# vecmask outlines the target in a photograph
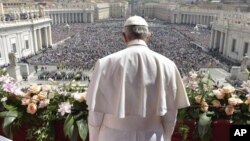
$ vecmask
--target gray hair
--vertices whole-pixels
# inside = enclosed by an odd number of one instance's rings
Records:
[[[143,25],[144,26],[140,25],[132,25],[128,26],[125,26],[123,30],[128,37],[135,39],[145,39],[148,35],[149,34],[148,27]]]

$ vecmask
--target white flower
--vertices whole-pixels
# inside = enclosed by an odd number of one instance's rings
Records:
[[[1,102],[5,102],[7,99],[7,97],[3,97],[1,100]]]
[[[62,115],[60,116],[64,116],[65,113],[71,113],[71,108],[73,105],[68,102],[62,102],[59,106],[58,112]]]
[[[189,72],[190,77],[193,79],[197,78],[198,74],[194,71],[190,71],[192,72]]]
[[[87,93],[80,93],[76,92],[78,93],[72,93],[72,97],[77,101],[82,102],[85,100],[86,94]]]

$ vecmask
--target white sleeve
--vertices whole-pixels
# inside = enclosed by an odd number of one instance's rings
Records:
[[[88,116],[88,120],[89,136],[89,141],[98,141],[99,132],[101,127],[104,115],[105,114],[97,112],[91,111],[90,110]]]
[[[177,114],[177,109],[172,109],[174,110],[168,110],[168,112],[163,116],[161,118],[162,123],[164,131],[164,141],[171,141],[171,138],[175,127]]]

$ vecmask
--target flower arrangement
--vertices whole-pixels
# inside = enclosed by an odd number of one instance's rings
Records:
[[[208,72],[202,72],[192,71],[188,73],[188,75],[183,77],[183,81],[185,85],[191,105],[190,107],[183,109],[179,110],[179,118],[184,119],[191,119],[197,122],[195,131],[198,135],[201,140],[209,140],[211,137],[211,121],[218,119],[223,119],[227,120],[232,124],[250,124],[250,80],[243,82],[241,86],[236,88],[229,84],[220,85],[214,81]],[[179,130],[183,133],[187,133],[186,129],[182,126]],[[182,136],[186,138],[186,134]]]
[[[84,141],[87,134],[87,108],[86,104],[84,100],[85,96],[84,91],[85,91],[84,87],[73,81],[65,84],[59,84],[53,80],[49,80],[50,84],[31,84],[27,87],[21,88],[14,79],[8,76],[4,75],[6,73],[1,70],[0,75],[0,97],[1,101],[0,108],[0,115],[3,119],[3,130],[6,135],[11,138],[14,129],[19,128],[23,125],[27,125],[32,128],[27,129],[27,139],[38,141],[54,141],[55,137],[54,122],[59,120],[64,121],[64,134],[72,141],[76,141],[79,135]]]

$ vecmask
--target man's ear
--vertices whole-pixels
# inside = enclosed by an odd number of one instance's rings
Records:
[[[153,33],[149,32],[145,40],[146,43],[148,43],[150,38],[151,38],[151,37]]]
[[[122,32],[123,40],[125,43],[126,45],[128,41],[128,40],[126,36],[125,32]]]

